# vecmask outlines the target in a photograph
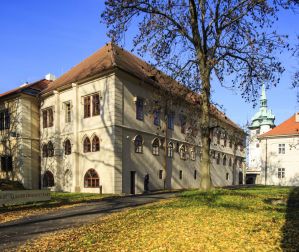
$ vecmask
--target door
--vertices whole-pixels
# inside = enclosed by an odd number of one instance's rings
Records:
[[[135,194],[136,175],[136,171],[131,171],[130,174],[130,192],[131,194]]]

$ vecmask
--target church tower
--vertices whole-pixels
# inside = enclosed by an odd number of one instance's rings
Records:
[[[275,127],[274,120],[275,122],[275,117],[269,108],[268,110],[265,86],[263,83],[262,90],[260,100],[260,106],[259,110],[253,117],[250,124],[249,129],[249,133],[250,131],[248,142],[249,146],[248,161],[248,167],[247,172],[246,179],[248,183],[261,183],[259,181],[262,165],[262,151],[260,147],[260,143],[257,137],[260,135],[265,133]]]

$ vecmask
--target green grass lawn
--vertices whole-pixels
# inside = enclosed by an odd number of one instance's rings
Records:
[[[88,193],[73,193],[55,192],[51,192],[51,200],[49,201],[37,202],[33,203],[29,203],[21,205],[9,206],[0,208],[0,223],[2,223],[34,215],[37,215],[45,213],[56,210],[60,208],[65,208],[75,206],[73,205],[94,201],[99,200],[103,198],[112,197],[118,197],[115,195]]]
[[[116,213],[100,219],[94,223],[77,228],[58,232],[37,239],[20,248],[19,251],[283,251],[298,251],[299,247],[299,188],[275,187],[255,187],[255,188],[232,190],[216,189],[208,193],[196,190],[182,193],[176,198],[162,201],[153,204]]]

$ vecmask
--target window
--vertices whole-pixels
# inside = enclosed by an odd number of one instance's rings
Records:
[[[54,119],[53,110],[52,108],[46,108],[48,109],[44,109],[42,112],[43,124],[43,128],[53,127],[54,123]]]
[[[285,144],[279,144],[278,149],[278,153],[281,154],[285,154]]]
[[[229,173],[226,173],[226,179],[228,182],[229,178]]]
[[[48,114],[49,118],[48,123],[48,127],[53,127],[54,118],[53,117],[53,109],[51,108],[49,109],[48,110]]]
[[[187,117],[184,115],[180,115],[181,133],[185,134],[186,132]]]
[[[4,109],[6,110],[0,111],[0,130],[9,129],[10,127],[10,114],[8,109]]]
[[[159,110],[155,110],[153,114],[154,118],[154,122],[153,120],[154,125],[159,126],[160,126],[160,111]]]
[[[171,112],[169,113],[168,113],[167,117],[168,129],[169,129],[173,130],[174,128],[174,114],[175,113]]]
[[[47,170],[44,174],[43,179],[43,187],[53,187],[54,185],[54,177],[52,172],[48,171]]]
[[[181,159],[186,160],[186,149],[185,145],[182,145],[179,150],[180,156]]]
[[[224,139],[224,141],[223,144],[225,148],[227,145],[227,136],[225,134]]]
[[[260,133],[260,129],[257,129],[256,132],[257,135],[261,134]]]
[[[140,98],[137,98],[136,103],[136,119],[141,120],[145,119],[144,118],[144,100]]]
[[[137,135],[134,140],[135,149],[135,153],[143,153],[143,138],[139,135]]]
[[[179,179],[182,180],[183,174],[182,170],[180,170],[179,173]]]
[[[52,142],[50,140],[48,143],[48,148],[47,146],[48,150],[48,157],[53,157],[54,155],[54,147]]]
[[[159,155],[159,149],[160,143],[158,138],[155,138],[152,143],[152,154],[155,155]]]
[[[65,105],[65,121],[66,123],[70,123],[71,121],[71,104],[70,102],[66,102]]]
[[[285,168],[278,168],[278,178],[280,179],[285,178]]]
[[[195,159],[196,161],[195,148],[193,147],[191,148],[190,149],[190,159],[194,161]]]
[[[94,169],[89,169],[86,173],[84,177],[84,187],[87,188],[98,188],[99,186],[99,177],[97,173]]]
[[[45,157],[43,158],[48,157],[48,148],[47,144],[43,144],[42,149],[42,156]]]
[[[93,110],[93,116],[95,116],[100,115],[100,98],[99,94],[95,94],[92,96]]]
[[[220,130],[219,133],[218,131],[216,136],[217,138],[217,144],[220,144],[221,134]]]
[[[243,144],[240,144],[240,151],[243,152],[244,148]]]
[[[223,166],[226,166],[227,159],[226,156],[224,156],[223,161]]]
[[[91,115],[91,98],[90,96],[86,96],[85,98],[84,96],[84,118],[89,118]]]
[[[198,179],[197,178],[197,170],[194,170],[194,180]]]
[[[220,153],[218,153],[217,156],[216,163],[219,164],[220,164]]]
[[[83,151],[84,153],[91,152],[91,143],[89,138],[87,136],[84,140],[83,145]]]
[[[259,143],[256,143],[256,148],[259,148],[260,144],[259,146]]]
[[[95,152],[100,151],[100,141],[98,137],[96,136],[94,136],[92,140],[92,152]]]
[[[4,172],[8,172],[13,170],[13,165],[12,156],[1,156],[1,170]]]
[[[67,139],[64,144],[64,147],[65,155],[70,155],[72,151],[72,148],[71,143],[69,139]]]
[[[167,156],[170,158],[174,157],[173,156],[173,143],[171,142],[168,143],[167,152]]]
[[[229,147],[232,148],[233,148],[233,144],[232,140],[229,140]]]
[[[84,118],[88,118],[92,116],[95,116],[100,115],[100,95],[98,94],[92,94],[94,95],[85,96],[84,99]]]
[[[47,110],[43,110],[45,111],[42,111],[43,123],[43,128],[47,128],[48,127],[48,123]]]
[[[229,165],[231,168],[232,164],[232,158],[229,158]]]
[[[163,177],[163,170],[159,170],[159,179],[162,179]]]

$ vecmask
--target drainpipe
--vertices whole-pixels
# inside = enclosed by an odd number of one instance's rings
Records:
[[[267,185],[267,173],[268,167],[266,166],[268,166],[267,162],[268,164],[268,159],[267,150],[268,146],[267,148],[267,137],[266,139],[266,149],[265,164],[265,185]]]

